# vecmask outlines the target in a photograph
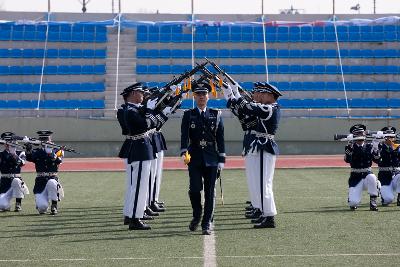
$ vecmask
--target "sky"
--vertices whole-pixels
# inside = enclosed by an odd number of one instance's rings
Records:
[[[355,14],[359,13],[349,8],[358,4],[360,5],[360,14],[369,14],[373,13],[373,4],[374,0],[277,0],[264,0],[264,14],[279,14],[281,9],[289,9],[292,5],[293,8],[302,9],[300,13],[309,14],[332,14],[332,9],[333,1],[335,1],[336,14]],[[217,13],[222,14],[257,14],[261,13],[261,4],[262,0],[194,0],[194,13],[207,14]],[[121,0],[122,13],[153,13],[157,12],[164,13],[183,13],[189,14],[191,11],[191,0]],[[0,0],[0,9],[8,11],[47,11],[47,6],[48,0]],[[51,0],[51,10],[54,12],[81,12],[82,4],[82,0]],[[400,0],[376,0],[376,13],[381,14],[389,13],[396,14],[400,14]],[[112,0],[88,0],[87,8],[87,12],[111,13],[112,7]],[[118,0],[114,0],[116,11]]]

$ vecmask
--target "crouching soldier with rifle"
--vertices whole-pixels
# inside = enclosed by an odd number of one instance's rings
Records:
[[[379,141],[375,140],[371,143],[366,143],[366,126],[361,124],[356,124],[350,128],[351,135],[346,139],[350,142],[345,146],[345,154],[344,158],[345,162],[350,164],[351,170],[350,176],[348,182],[349,187],[348,198],[348,203],[352,211],[356,210],[361,201],[363,190],[367,190],[370,196],[370,211],[378,211],[377,202],[378,192],[378,180],[371,170],[372,162],[376,162],[379,158]]]
[[[35,195],[36,208],[40,214],[44,214],[48,211],[49,201],[51,202],[50,211],[50,215],[56,215],[58,212],[58,203],[64,196],[63,188],[59,180],[58,172],[59,166],[62,163],[65,149],[61,146],[56,145],[51,142],[51,136],[54,132],[47,130],[42,130],[37,132],[38,135],[38,139],[33,139],[25,138],[26,156],[27,160],[34,163],[37,175],[33,191]],[[38,148],[33,149],[32,145],[39,145]],[[71,152],[75,150],[70,150]]]
[[[4,144],[5,148],[0,154],[0,170],[1,174],[0,183],[0,211],[9,211],[11,207],[11,202],[12,198],[16,199],[15,207],[14,211],[18,212],[22,210],[22,200],[26,194],[30,194],[28,188],[21,178],[21,167],[25,165],[26,158],[25,153],[22,146],[18,145],[15,139],[15,134],[11,132],[6,132],[1,135],[0,143]]]

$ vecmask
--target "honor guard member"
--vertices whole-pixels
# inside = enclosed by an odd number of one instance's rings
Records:
[[[155,127],[162,125],[167,119],[167,115],[171,114],[171,107],[164,108],[162,112],[154,111],[157,100],[148,100],[145,107],[141,105],[144,91],[141,83],[136,83],[124,89],[121,94],[126,102],[124,107],[118,108],[117,117],[122,130],[122,134],[127,136],[120,150],[119,157],[126,159],[126,185],[127,185],[125,197],[124,212],[124,216],[128,218],[130,230],[147,230],[152,228],[148,225],[143,223],[140,219],[144,217],[147,196],[151,162],[155,157],[152,141],[150,135]]]
[[[47,212],[49,205],[49,201],[51,201],[50,214],[55,216],[58,212],[58,208],[57,204],[64,196],[64,192],[59,180],[58,173],[59,165],[62,163],[64,154],[63,150],[56,149],[48,146],[46,143],[51,143],[51,136],[54,132],[47,130],[42,130],[37,132],[39,140],[43,142],[40,148],[33,149],[31,144],[26,144],[26,156],[27,160],[34,163],[37,175],[33,191],[35,195],[36,208],[40,214],[44,214]]]
[[[257,188],[257,180],[253,179],[250,172],[253,167],[253,162],[251,162],[252,158],[248,156],[250,149],[250,144],[254,141],[255,137],[254,131],[257,124],[257,116],[244,114],[240,112],[236,103],[236,99],[225,95],[224,96],[227,101],[227,106],[231,111],[238,119],[244,132],[242,156],[245,158],[245,168],[248,188],[250,199],[250,205],[246,209],[246,218],[258,219],[262,214],[261,210],[261,206],[257,205],[260,201],[257,202],[255,199],[259,194]],[[257,90],[253,90],[253,101],[258,102],[258,96],[259,94]]]
[[[225,94],[236,99],[236,104],[240,112],[244,114],[257,116],[257,124],[254,131],[255,139],[250,143],[249,160],[253,166],[250,169],[250,174],[253,178],[251,179],[260,182],[256,189],[260,190],[255,198],[256,203],[261,207],[262,214],[256,222],[253,228],[275,228],[275,222],[274,217],[277,213],[273,193],[273,178],[275,167],[276,158],[279,152],[277,144],[274,140],[274,136],[277,130],[280,118],[280,107],[276,101],[282,95],[278,89],[268,83],[256,82],[253,88],[260,93],[259,103],[249,102],[242,97],[238,91],[238,84],[231,84],[227,89],[223,89]]]
[[[193,218],[189,226],[190,231],[195,231],[200,223],[202,213],[201,192],[203,189],[203,180],[204,182],[204,212],[201,223],[202,231],[204,235],[211,235],[211,225],[213,217],[215,198],[215,186],[218,169],[223,170],[225,159],[224,128],[220,110],[208,108],[207,103],[209,98],[208,94],[212,88],[207,84],[197,84],[192,90],[197,107],[184,112],[181,125],[181,155],[188,164],[189,178],[189,196],[193,212]],[[186,154],[190,154],[190,162],[187,162]]]
[[[371,144],[365,142],[366,132],[366,126],[361,124],[356,124],[350,128],[350,132],[353,136],[354,142],[348,144],[345,148],[345,156],[344,158],[345,162],[350,164],[351,172],[348,183],[349,189],[348,202],[351,210],[356,210],[361,201],[363,190],[367,190],[370,196],[370,211],[378,211],[377,205],[378,189],[378,181],[376,176],[372,172],[371,167],[373,161],[377,161],[379,158],[379,141],[375,140]]]
[[[15,207],[14,211],[18,212],[22,210],[22,200],[26,194],[30,194],[28,188],[21,178],[21,167],[25,165],[26,157],[24,151],[17,150],[17,145],[13,139],[14,133],[10,132],[6,132],[1,135],[1,139],[6,140],[5,148],[0,154],[0,170],[1,174],[0,179],[0,211],[9,211],[11,207],[11,202],[12,198],[16,199]]]
[[[378,179],[380,183],[380,187],[381,199],[382,206],[387,206],[394,201],[395,197],[395,193],[397,193],[397,206],[400,206],[400,179],[399,181],[400,173],[400,152],[397,144],[394,143],[395,138],[396,134],[396,128],[389,126],[381,129],[381,131],[378,131],[376,138],[384,138],[384,141],[379,144],[380,157],[377,163],[379,168]]]

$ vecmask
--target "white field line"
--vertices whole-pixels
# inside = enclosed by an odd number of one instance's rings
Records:
[[[217,266],[216,261],[216,251],[215,242],[216,244],[214,230],[212,230],[211,233],[211,235],[204,235],[203,244],[204,267],[213,267]]]
[[[299,257],[297,258],[318,257],[373,257],[377,256],[394,257],[400,257],[400,253],[348,253],[344,254],[338,253],[331,254],[289,254],[255,255],[245,255],[243,256],[237,255],[215,256],[215,258],[272,258],[276,257],[289,258]],[[190,257],[192,256],[183,257],[135,257],[128,257],[120,258],[116,257],[104,258],[64,258],[56,259],[58,258],[50,259],[0,259],[0,262],[37,262],[58,261],[62,262],[85,261],[92,261],[117,260],[123,261],[126,260],[145,260],[168,259],[203,259],[203,257],[196,256]]]

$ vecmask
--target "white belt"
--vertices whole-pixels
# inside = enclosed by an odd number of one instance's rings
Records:
[[[370,172],[371,170],[370,166],[369,168],[351,168],[351,172],[357,173],[361,173]]]
[[[396,168],[391,167],[378,167],[379,171],[392,171]]]
[[[1,177],[4,178],[21,178],[21,175],[19,174],[1,174]]]
[[[58,172],[38,172],[37,175],[37,177],[42,177],[57,176],[58,174]]]
[[[154,128],[152,129],[151,129],[143,133],[136,135],[130,136],[132,135],[127,135],[126,138],[132,140],[137,140],[142,139],[146,137],[150,137],[148,136],[156,131],[156,129]]]
[[[266,133],[258,132],[253,130],[249,133],[257,135],[255,136],[257,137],[262,137],[268,139],[274,139],[274,135],[273,135]]]

